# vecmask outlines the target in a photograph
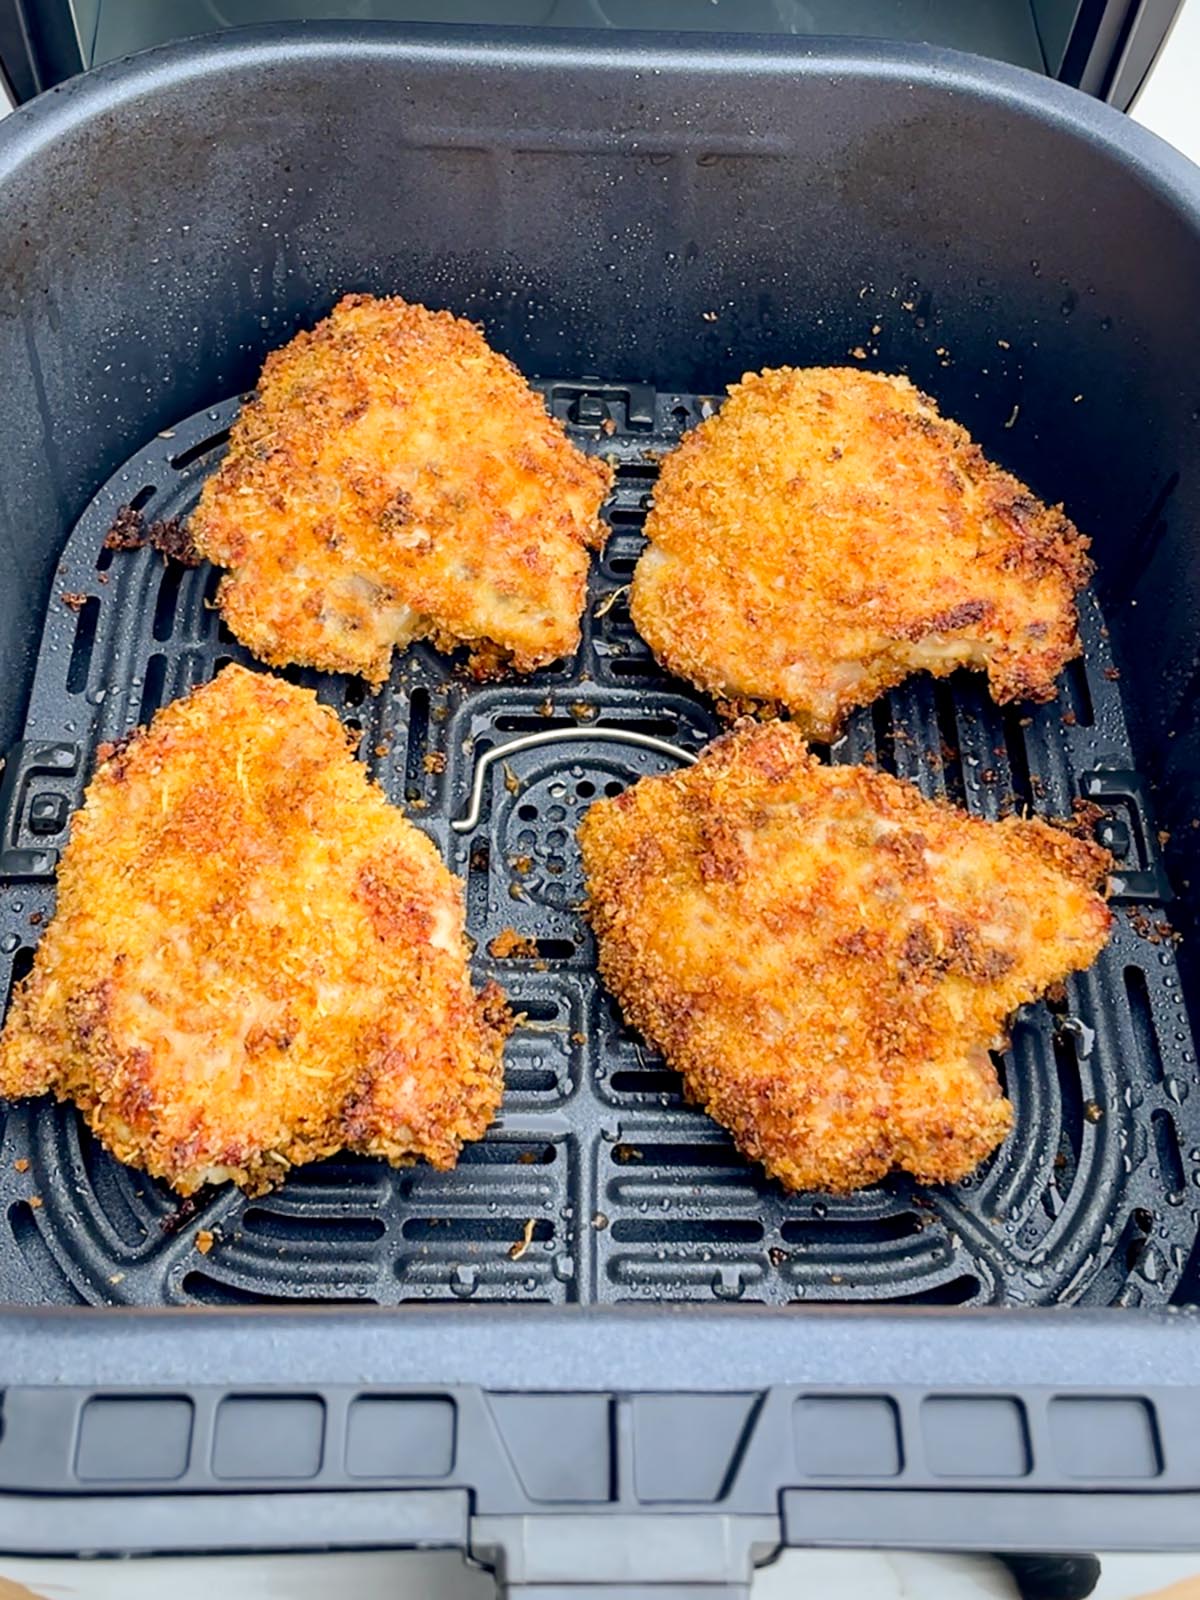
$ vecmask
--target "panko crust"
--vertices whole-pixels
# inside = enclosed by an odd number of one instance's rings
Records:
[[[1075,596],[1091,575],[1088,544],[1059,506],[1048,508],[1014,477],[989,462],[967,432],[904,378],[846,368],[784,368],[743,376],[717,414],[690,431],[663,463],[646,529],[649,544],[635,571],[629,607],[635,625],[667,668],[741,708],[786,709],[811,738],[832,739],[846,713],[921,669],[942,676],[963,665],[985,668],[996,700],[1048,700],[1065,663],[1080,653]]]
[[[476,326],[443,310],[360,294],[346,296],[324,320],[267,357],[258,389],[234,423],[227,458],[204,488],[189,530],[197,553],[228,570],[217,597],[227,625],[258,657],[273,665],[296,663],[360,674],[375,686],[387,680],[393,648],[426,637],[446,651],[467,643],[477,676],[530,671],[572,653],[578,645],[591,549],[604,543],[598,511],[613,481],[610,467],[578,450],[511,362],[491,349]]]
[[[687,1091],[787,1188],[846,1193],[902,1167],[927,1183],[965,1177],[1004,1139],[1013,1116],[987,1052],[1002,1046],[1012,1012],[1097,956],[1112,922],[1101,888],[1111,858],[1100,847],[1040,820],[1010,818],[995,824],[923,798],[911,784],[858,766],[822,766],[792,724],[744,722],[713,743],[690,770],[641,780],[624,794],[592,804],[579,832],[601,975],[628,1019],[682,1073]]]
[[[9,1098],[50,1092],[79,1106],[92,1129],[119,1159],[165,1180],[185,1196],[207,1183],[231,1180],[253,1194],[279,1183],[290,1167],[348,1148],[401,1164],[423,1157],[439,1167],[452,1167],[464,1142],[482,1136],[501,1101],[503,1042],[513,1022],[499,989],[471,990],[460,885],[429,842],[371,784],[336,716],[308,691],[231,664],[214,681],[158,712],[149,728],[117,746],[105,747],[59,866],[57,914],[41,939],[31,973],[16,990],[0,1040],[0,1093]]]

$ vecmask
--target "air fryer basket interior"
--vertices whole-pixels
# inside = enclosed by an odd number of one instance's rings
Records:
[[[5,128],[0,145],[0,410],[8,449],[0,496],[1,741],[26,740],[7,770],[4,964],[20,970],[51,889],[28,855],[53,843],[28,807],[76,800],[96,748],[238,652],[205,608],[210,576],[165,569],[152,554],[96,561],[108,517],[130,499],[155,516],[188,507],[264,354],[350,289],[396,292],[476,317],[589,447],[619,458],[613,540],[594,589],[601,600],[627,575],[659,451],[745,369],[780,363],[853,363],[906,372],[1047,500],[1060,499],[1094,542],[1099,577],[1084,609],[1088,662],[1032,721],[992,714],[975,686],[903,689],[861,722],[854,749],[914,775],[991,813],[1013,802],[1061,815],[1079,795],[1101,801],[1125,871],[1121,928],[1103,969],[1018,1029],[1009,1072],[1034,1167],[933,1206],[903,1187],[842,1206],[785,1201],[747,1174],[595,995],[586,940],[575,939],[563,807],[646,771],[646,754],[596,761],[582,743],[518,768],[520,806],[502,792],[469,842],[450,833],[479,753],[524,730],[604,719],[698,746],[716,727],[704,700],[654,672],[618,604],[593,620],[581,662],[520,686],[467,695],[431,652],[415,651],[378,702],[333,679],[321,691],[367,725],[364,750],[468,879],[482,948],[506,924],[543,941],[539,959],[499,971],[529,1019],[512,1052],[505,1122],[453,1178],[390,1179],[343,1164],[297,1179],[279,1208],[179,1212],[156,1187],[110,1170],[69,1114],[25,1109],[9,1118],[3,1174],[7,1299],[239,1302],[261,1298],[838,1299],[1156,1303],[1195,1295],[1196,1070],[1171,940],[1163,938],[1164,860],[1178,897],[1168,915],[1187,934],[1197,798],[1197,567],[1189,535],[1200,506],[1200,402],[1189,304],[1200,270],[1195,174],[1145,134],[1055,86],[948,54],[855,49],[756,54],[752,46],[507,44],[499,36],[318,29],[227,37],[153,53],[56,92]],[[194,1232],[212,1220],[233,1236],[224,1275],[194,1253]],[[546,867],[546,883],[514,885],[504,862],[526,846]],[[445,743],[453,766],[444,784],[422,762]],[[386,1267],[373,1244],[396,1233]],[[531,1251],[512,1252],[532,1217]]]

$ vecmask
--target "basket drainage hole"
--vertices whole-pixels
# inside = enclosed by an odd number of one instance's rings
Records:
[[[983,1288],[981,1280],[974,1274],[967,1273],[927,1289],[894,1297],[896,1303],[915,1305],[932,1305],[951,1306],[968,1304],[979,1296]]]
[[[29,946],[21,946],[14,952],[11,964],[9,987],[7,993],[0,991],[0,997],[4,1001],[0,1006],[0,1019],[5,1015],[13,991],[31,972],[34,961],[34,949]]]
[[[1159,1161],[1161,1177],[1167,1190],[1168,1200],[1177,1205],[1186,1192],[1186,1184],[1176,1126],[1173,1120],[1165,1110],[1158,1109],[1153,1111],[1151,1119],[1155,1146]]]
[[[537,806],[527,803],[518,807],[517,815],[521,820],[528,821],[535,821],[539,815]]]
[[[582,798],[591,798],[596,792],[595,785],[586,779],[577,784],[576,791],[578,796]]]
[[[529,1020],[546,1022],[556,1020],[560,1014],[557,1002],[534,999],[514,1001],[514,1010]]]
[[[67,674],[66,686],[68,693],[75,694],[81,693],[87,685],[92,656],[97,634],[100,611],[100,600],[95,596],[90,596],[77,614],[76,629]]]
[[[1155,1081],[1162,1083],[1166,1076],[1166,1069],[1159,1043],[1146,976],[1140,967],[1128,966],[1125,970],[1125,985],[1133,1033],[1142,1065]]]
[[[191,447],[169,458],[170,466],[177,471],[183,471],[204,456],[226,444],[230,438],[231,428],[227,427],[218,430],[204,438]]]
[[[625,785],[616,780],[610,780],[604,786],[604,794],[609,797],[614,797],[620,794],[624,791]]]
[[[1134,1272],[1138,1267],[1145,1253],[1153,1228],[1153,1218],[1148,1210],[1138,1207],[1131,1212],[1118,1248],[1123,1250],[1126,1275]]]

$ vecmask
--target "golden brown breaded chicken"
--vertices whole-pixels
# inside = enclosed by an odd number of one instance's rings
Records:
[[[1105,945],[1111,918],[1099,888],[1110,860],[1104,850],[1039,820],[986,821],[924,798],[909,784],[858,766],[821,766],[792,724],[743,722],[710,746],[691,770],[642,780],[620,796],[593,803],[579,829],[601,974],[630,1022],[681,1072],[689,1093],[787,1188],[844,1192],[869,1184],[900,1166],[927,1182],[955,1181],[970,1172],[1006,1136],[1012,1116],[988,1053],[1002,1044],[1009,1015],[1067,974],[1087,966]]]
[[[392,807],[350,753],[344,728],[311,692],[231,664],[211,683],[156,714],[149,730],[106,750],[73,826],[59,869],[57,914],[41,940],[30,976],[17,988],[0,1041],[0,1093],[11,1098],[48,1092],[77,1102],[94,1132],[120,1159],[165,1179],[183,1195],[224,1179],[257,1193],[282,1180],[288,1168],[347,1147],[400,1164],[418,1157],[452,1167],[464,1141],[481,1137],[501,1101],[503,1041],[512,1021],[497,987],[474,993],[468,975],[461,887],[432,844]]]
[[[426,637],[445,650],[466,642],[480,676],[508,667],[527,673],[577,648],[591,548],[604,542],[597,511],[613,480],[610,468],[576,449],[513,365],[488,346],[478,328],[462,319],[401,300],[350,294],[322,322],[267,358],[256,394],[234,424],[227,458],[205,486],[189,529],[196,552],[229,570],[217,598],[231,631],[264,661],[357,673],[376,685],[386,680],[393,648]]]
[[[997,700],[1053,698],[1056,674],[1079,650],[1075,598],[1091,573],[1087,544],[1060,507],[1046,508],[1015,478],[988,462],[968,434],[905,378],[840,368],[780,369],[745,375],[717,414],[694,429],[664,461],[645,531],[650,542],[635,571],[629,605],[634,623],[664,665],[721,698],[785,708],[812,738],[831,738],[844,715],[920,668],[942,676],[962,665],[984,667]]]

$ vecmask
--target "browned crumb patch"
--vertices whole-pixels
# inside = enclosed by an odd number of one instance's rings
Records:
[[[497,959],[510,959],[515,958],[532,959],[537,957],[538,949],[535,939],[519,934],[513,927],[506,927],[490,940],[487,947],[490,954]]]

